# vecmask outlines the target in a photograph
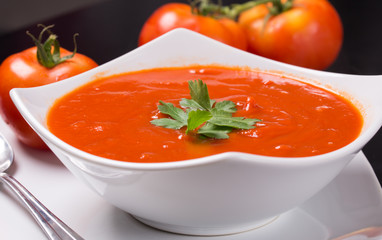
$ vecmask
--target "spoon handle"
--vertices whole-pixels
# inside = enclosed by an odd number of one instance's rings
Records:
[[[7,185],[16,195],[33,216],[49,239],[54,240],[82,240],[84,239],[80,236],[58,218],[49,210],[37,199],[21,184],[14,178],[5,173],[0,173],[0,181]]]

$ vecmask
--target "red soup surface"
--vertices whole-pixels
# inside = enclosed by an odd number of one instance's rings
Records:
[[[65,142],[88,153],[116,160],[134,162],[167,162],[191,159],[224,152],[234,151],[271,156],[292,157],[312,156],[329,152],[340,148],[348,144],[358,136],[362,127],[363,119],[359,111],[345,98],[324,89],[286,77],[247,69],[216,66],[189,66],[191,67],[153,69],[122,74],[99,79],[75,90],[55,102],[48,115],[47,122],[50,131]],[[187,81],[201,79],[207,84],[210,98],[218,101],[229,100],[236,103],[237,112],[233,115],[261,119],[252,130],[235,130],[229,134],[229,139],[201,139],[185,133],[185,129],[174,130],[153,125],[150,121],[157,118],[168,117],[157,110],[159,100],[172,103],[179,108],[179,101],[183,98],[191,99]]]

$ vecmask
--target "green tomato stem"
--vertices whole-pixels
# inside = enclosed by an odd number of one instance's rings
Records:
[[[77,51],[77,47],[76,38],[78,34],[73,34],[74,49],[72,54],[62,57],[61,58],[60,51],[60,45],[56,35],[49,30],[55,26],[53,25],[46,26],[39,24],[43,28],[38,37],[38,39],[28,31],[25,33],[31,37],[37,48],[37,53],[36,55],[39,63],[43,66],[47,68],[52,68],[65,61],[71,58],[75,55]],[[42,41],[43,36],[46,31],[50,34],[44,43]]]
[[[293,4],[293,0],[288,0],[284,3],[280,0],[253,0],[240,4],[233,4],[230,6],[223,6],[221,0],[218,0],[218,4],[212,3],[211,0],[191,0],[190,5],[193,13],[204,16],[209,16],[217,18],[222,18],[224,17],[236,20],[241,13],[249,9],[262,4],[271,3],[271,6],[268,7],[269,11],[269,17],[277,15],[283,12],[287,11],[292,8]]]
[[[227,16],[232,19],[237,19],[240,14],[245,11],[259,5],[264,4],[271,2],[273,2],[273,0],[252,0],[254,1],[249,1],[242,4],[232,4],[230,8],[229,7],[229,12],[227,12]]]

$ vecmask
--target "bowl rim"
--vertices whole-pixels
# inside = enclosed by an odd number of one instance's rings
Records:
[[[244,161],[249,161],[263,164],[284,166],[299,165],[316,165],[323,164],[336,159],[340,159],[345,156],[358,153],[362,148],[372,137],[379,129],[379,126],[382,125],[382,115],[377,120],[379,124],[375,124],[362,131],[358,137],[346,146],[330,152],[318,155],[303,157],[278,157],[268,156],[239,152],[226,152],[207,156],[193,159],[158,163],[150,163],[128,162],[101,157],[85,152],[70,145],[61,140],[52,133],[42,124],[38,120],[33,117],[29,109],[23,104],[22,95],[23,91],[34,91],[32,89],[48,87],[50,84],[32,88],[16,88],[11,90],[10,95],[16,106],[27,121],[38,134],[44,139],[48,146],[52,144],[59,149],[87,162],[108,167],[120,169],[135,170],[156,170],[173,169],[198,166],[234,158]],[[158,41],[162,41],[168,36],[176,34],[188,34],[197,35],[201,38],[208,39],[208,41],[213,41],[217,44],[222,44],[228,47],[224,44],[208,38],[202,35],[186,29],[175,29],[142,46],[115,59],[101,65],[95,68],[101,68],[135,51],[140,48],[144,48]],[[359,76],[348,74],[334,73],[309,69],[288,64],[277,62],[281,65],[287,66],[293,72],[297,70],[304,72],[318,72],[324,76],[347,76]],[[265,61],[278,62],[268,59],[257,56]],[[92,69],[84,74],[90,74],[96,70]],[[61,81],[53,84],[58,84],[65,82]]]

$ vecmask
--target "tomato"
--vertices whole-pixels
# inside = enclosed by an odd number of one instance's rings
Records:
[[[142,45],[167,32],[176,28],[185,28],[199,33],[232,46],[243,50],[247,50],[247,41],[244,32],[236,22],[227,18],[216,19],[210,16],[204,16],[193,13],[190,5],[181,3],[169,3],[162,6],[155,11],[144,24],[139,36],[138,44]]]
[[[279,61],[304,67],[323,70],[332,64],[336,58],[342,45],[343,39],[343,28],[340,17],[333,6],[326,0],[289,0],[278,2],[281,4],[287,2],[291,4],[291,8],[277,13],[270,13],[270,10],[276,10],[270,3],[258,5],[241,13],[238,19],[238,21],[246,33],[250,52]]]
[[[47,147],[40,138],[25,121],[13,103],[9,95],[9,91],[13,88],[22,88],[39,86],[62,80],[88,70],[97,66],[97,64],[90,58],[77,53],[72,57],[50,68],[41,65],[36,56],[37,52],[37,47],[32,47],[21,52],[12,55],[5,59],[0,66],[0,113],[5,122],[8,124],[15,133],[17,137],[22,143],[35,148],[46,149]],[[60,52],[63,57],[73,54],[64,48],[60,48]]]

